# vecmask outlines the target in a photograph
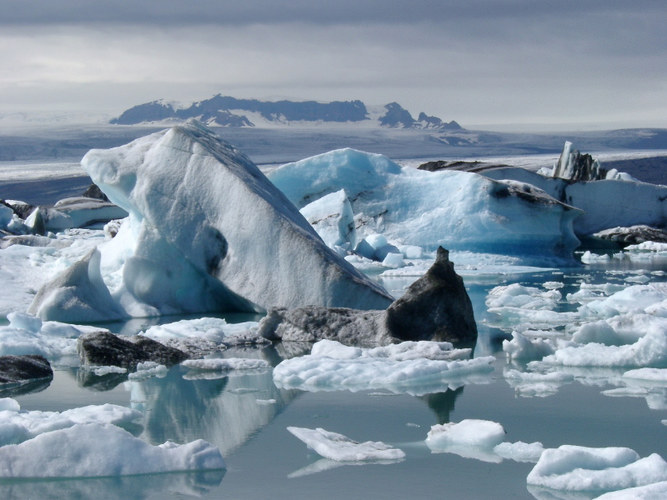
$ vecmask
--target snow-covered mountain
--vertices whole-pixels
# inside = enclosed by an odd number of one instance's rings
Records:
[[[175,123],[194,118],[210,126],[227,127],[251,127],[268,128],[292,125],[329,124],[354,124],[395,128],[424,129],[454,131],[463,129],[456,121],[445,122],[436,116],[428,116],[422,111],[416,119],[396,101],[380,107],[367,107],[361,100],[345,101],[336,101],[325,103],[313,101],[262,101],[254,99],[239,99],[219,94],[211,98],[184,106],[180,106],[161,100],[137,105],[125,111],[118,117],[111,120],[112,124],[130,125],[163,122]]]

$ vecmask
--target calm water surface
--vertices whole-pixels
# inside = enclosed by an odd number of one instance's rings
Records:
[[[534,464],[502,460],[466,458],[450,453],[432,453],[423,442],[431,425],[468,418],[487,419],[501,423],[507,432],[506,441],[542,442],[546,448],[569,444],[598,447],[628,446],[643,456],[656,452],[667,458],[667,427],[660,422],[667,417],[667,387],[656,392],[650,409],[646,398],[608,397],[600,392],[614,387],[605,381],[611,372],[590,370],[549,397],[522,397],[502,378],[506,360],[500,349],[501,333],[483,325],[487,315],[483,302],[489,289],[501,282],[519,281],[529,285],[553,280],[564,282],[563,294],[577,289],[582,279],[592,282],[621,281],[635,273],[637,265],[625,264],[610,275],[608,266],[568,269],[530,275],[466,279],[480,328],[478,351],[496,353],[496,371],[481,382],[422,396],[376,392],[308,392],[280,390],[274,386],[270,370],[209,380],[190,380],[186,370],[178,366],[171,369],[166,377],[135,381],[85,379],[75,368],[59,369],[48,389],[16,397],[24,410],[58,410],[106,402],[137,408],[144,413],[143,429],[137,434],[155,445],[170,439],[181,443],[202,437],[220,448],[228,466],[226,471],[191,474],[167,474],[136,477],[46,481],[17,481],[0,483],[0,498],[109,498],[138,499],[196,497],[234,499],[388,499],[589,498],[597,494],[577,496],[528,489],[525,480]],[[382,441],[405,450],[406,458],[398,462],[343,465],[320,458],[286,430],[287,426],[318,427],[343,434],[357,441]],[[262,357],[275,365],[286,351],[278,346],[228,353],[232,356]]]

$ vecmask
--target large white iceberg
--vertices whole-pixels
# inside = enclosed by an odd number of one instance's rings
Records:
[[[69,281],[61,279],[47,284],[30,310],[44,319],[59,316],[76,322],[82,313],[86,321],[105,319],[226,310],[261,311],[269,307],[291,307],[314,305],[382,309],[392,301],[387,293],[329,249],[299,212],[247,157],[198,124],[193,123],[146,136],[121,147],[106,150],[90,150],[81,162],[93,180],[113,202],[128,212],[129,216],[114,239],[99,247],[99,262],[94,254]],[[91,289],[84,294],[78,293],[83,288]],[[116,306],[110,307],[109,294]]]
[[[400,166],[383,156],[349,149],[341,149],[279,167],[268,174],[270,179],[296,206],[301,208],[322,197],[344,189],[353,208],[358,234],[379,233],[400,244],[416,245],[432,250],[441,245],[447,248],[517,254],[569,256],[578,243],[572,229],[572,221],[581,212],[559,202],[542,191],[523,183],[494,181],[474,173],[455,171],[430,172]]]

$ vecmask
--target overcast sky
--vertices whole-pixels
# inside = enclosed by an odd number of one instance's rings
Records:
[[[0,0],[0,114],[21,111],[71,111],[116,116],[132,105],[159,99],[187,102],[208,98],[217,93],[238,97],[312,99],[321,101],[359,99],[370,105],[397,101],[415,115],[422,111],[469,126],[515,126],[529,130],[531,124],[549,124],[554,128],[667,127],[667,3],[663,0],[326,0],[186,0]]]

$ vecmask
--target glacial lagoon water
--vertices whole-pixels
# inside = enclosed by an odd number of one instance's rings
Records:
[[[581,499],[596,497],[600,492],[573,494],[529,488],[525,478],[535,464],[487,456],[465,457],[452,453],[432,453],[424,441],[432,425],[469,418],[492,420],[504,425],[507,441],[542,442],[545,448],[569,444],[595,447],[627,446],[643,457],[655,452],[667,458],[667,386],[653,386],[641,396],[613,397],[602,392],[617,387],[613,382],[622,371],[589,368],[572,371],[574,380],[535,396],[512,387],[502,374],[509,366],[500,344],[507,334],[489,325],[494,323],[484,304],[489,290],[498,285],[514,283],[539,287],[546,282],[563,282],[562,295],[578,290],[580,283],[628,283],[667,281],[665,260],[635,263],[615,259],[585,266],[519,273],[463,274],[481,331],[475,354],[496,356],[495,371],[459,387],[445,387],[431,394],[416,396],[379,391],[306,392],[276,388],[269,370],[233,373],[215,379],[198,378],[179,365],[171,369],[166,376],[127,381],[121,378],[91,379],[75,368],[57,368],[53,382],[41,391],[15,396],[23,410],[62,410],[92,404],[112,403],[136,408],[144,413],[143,428],[134,430],[143,439],[157,445],[169,439],[180,443],[202,438],[221,448],[228,469],[203,473],[44,481],[17,480],[0,482],[0,498],[108,498],[141,499],[164,498],[287,499],[444,498],[453,499],[498,498]],[[396,462],[343,464],[321,458],[286,430],[290,426],[327,429],[360,441],[382,441],[405,451],[406,458]],[[229,356],[262,357],[275,366],[284,357],[304,352],[307,347],[278,345],[227,352]],[[388,285],[395,290],[411,282],[395,278]],[[564,302],[562,310],[574,307]]]

